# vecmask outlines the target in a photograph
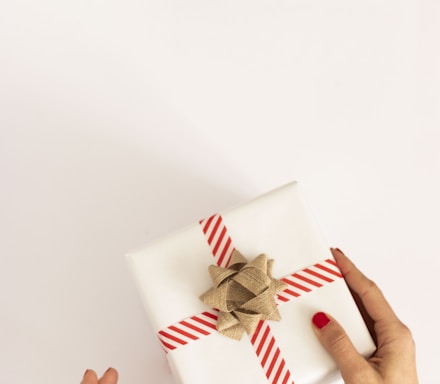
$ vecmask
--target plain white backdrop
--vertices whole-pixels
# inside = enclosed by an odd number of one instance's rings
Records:
[[[0,383],[78,384],[86,367],[103,372],[109,365],[119,369],[121,384],[173,384],[166,361],[146,318],[125,260],[124,254],[176,229],[293,180],[298,180],[328,245],[339,247],[379,284],[403,321],[412,329],[417,344],[420,383],[438,384],[438,287],[440,215],[440,6],[436,0],[347,1],[236,0],[232,1],[166,0],[85,1],[23,0],[0,3]]]

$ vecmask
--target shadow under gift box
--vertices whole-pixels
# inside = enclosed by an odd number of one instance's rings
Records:
[[[282,319],[278,321],[264,321],[269,325],[270,334],[266,342],[260,341],[262,351],[258,354],[251,341],[251,337],[245,334],[240,341],[230,339],[216,332],[200,337],[196,340],[174,333],[177,339],[189,342],[183,345],[170,339],[170,348],[166,355],[172,371],[178,383],[191,384],[242,384],[246,383],[259,384],[276,383],[315,384],[334,383],[340,380],[337,368],[331,358],[318,342],[311,325],[311,318],[315,312],[322,311],[330,313],[342,324],[359,352],[366,357],[375,351],[375,346],[343,278],[334,277],[332,282],[321,282],[322,286],[309,292],[297,288],[299,295],[278,306]],[[209,243],[209,234],[204,234],[202,223],[198,222],[128,255],[128,260],[148,316],[156,332],[164,331],[172,337],[173,331],[168,328],[184,320],[207,311],[216,313],[198,298],[213,285],[207,267],[215,263],[213,251],[219,235]],[[280,279],[332,257],[328,246],[324,244],[301,199],[297,183],[293,182],[219,214],[227,231],[219,248],[224,247],[228,235],[231,240],[230,248],[237,248],[249,261],[263,253],[274,262],[272,273],[274,278]],[[268,346],[272,335],[276,346]],[[304,282],[303,287],[315,288]],[[269,373],[268,363],[274,365]],[[266,353],[263,369],[261,362]],[[194,333],[191,329],[186,329],[189,334]]]

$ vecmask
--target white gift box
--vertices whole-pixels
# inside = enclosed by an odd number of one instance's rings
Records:
[[[211,246],[200,222],[186,228],[127,256],[149,319],[156,332],[167,331],[170,335],[169,327],[191,317],[211,310],[198,298],[213,285],[207,267],[214,263],[213,249],[217,243],[219,248],[224,247],[228,235],[234,247],[250,260],[263,253],[270,259],[274,259],[273,276],[278,279],[332,257],[328,246],[323,243],[301,200],[297,184],[293,182],[234,208],[220,213],[227,232],[220,240],[221,233],[211,236]],[[282,321],[267,321],[285,364],[291,375],[288,382],[298,384],[332,383],[340,380],[337,368],[332,359],[319,343],[311,327],[311,317],[318,311],[328,312],[342,324],[359,352],[366,357],[375,351],[375,346],[343,278],[334,278],[332,282],[310,292],[306,292],[279,307]],[[248,334],[238,342],[214,332],[195,340],[176,333],[177,338],[186,339],[188,343],[167,351],[166,355],[177,382],[187,384],[207,383],[214,384],[265,384],[276,381],[271,376],[269,380]]]

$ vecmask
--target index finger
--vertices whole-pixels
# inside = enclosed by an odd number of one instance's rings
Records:
[[[367,312],[374,322],[387,322],[399,320],[393,310],[376,284],[365,276],[343,252],[335,248],[331,248],[331,251],[348,285],[360,298]]]

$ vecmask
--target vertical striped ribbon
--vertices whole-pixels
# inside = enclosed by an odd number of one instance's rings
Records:
[[[251,342],[254,348],[261,365],[268,380],[271,384],[275,384],[279,383],[286,384],[290,382],[294,384],[294,382],[291,378],[291,374],[287,366],[267,321],[260,321],[259,325],[251,338]],[[199,222],[206,237],[214,258],[218,266],[227,268],[230,261],[234,248],[232,241],[220,214],[216,214]]]

